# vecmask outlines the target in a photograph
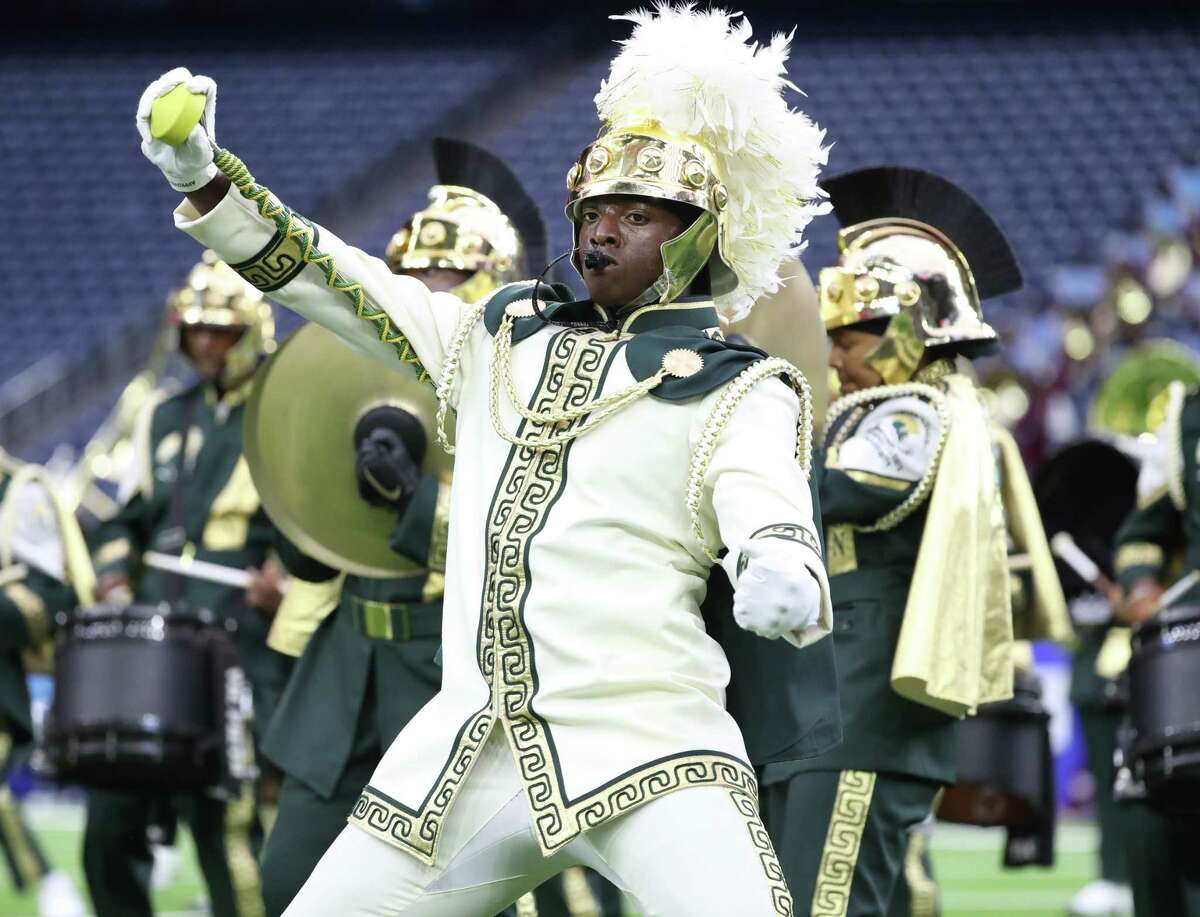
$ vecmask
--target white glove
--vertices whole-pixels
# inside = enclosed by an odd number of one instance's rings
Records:
[[[768,539],[750,539],[743,543],[739,553],[749,561],[737,580],[733,606],[733,615],[738,625],[744,629],[770,639],[811,627],[818,622],[822,604],[821,588],[817,580],[801,561],[795,546],[784,540]]]
[[[147,87],[139,101],[136,119],[137,129],[142,139],[141,148],[144,155],[161,170],[172,188],[179,192],[194,191],[208,184],[216,175],[218,170],[213,162],[215,146],[215,117],[216,83],[207,76],[194,76],[185,68],[180,67],[165,73]],[[154,138],[150,132],[150,113],[154,101],[169,92],[181,83],[185,84],[190,92],[206,94],[206,103],[200,123],[193,129],[184,143],[176,147]]]

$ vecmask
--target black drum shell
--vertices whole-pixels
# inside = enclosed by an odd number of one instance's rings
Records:
[[[1135,736],[1131,752],[1135,774],[1144,781],[1150,801],[1165,811],[1180,812],[1200,812],[1200,606],[1177,606],[1163,611],[1136,629],[1133,638],[1129,675],[1130,716]]]
[[[46,724],[46,759],[58,781],[100,788],[186,790],[214,785],[223,778],[223,671],[236,656],[231,639],[210,614],[164,605],[98,606],[68,614],[59,629],[56,650],[56,691]]]
[[[1050,716],[1040,701],[1040,690],[1035,680],[1018,681],[1011,700],[981,706],[977,714],[964,718],[960,731],[956,783],[945,791],[937,813],[940,820],[990,827],[1002,826],[1013,827],[1027,826],[1037,822],[1042,801],[1047,798],[1047,779],[1052,770],[1047,759],[1050,753],[1048,734]]]

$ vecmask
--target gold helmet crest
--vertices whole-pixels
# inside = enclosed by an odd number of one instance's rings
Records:
[[[496,157],[471,143],[443,138],[434,139],[434,154],[439,182],[430,189],[428,206],[415,214],[391,239],[384,255],[393,272],[439,268],[463,271],[471,276],[451,292],[466,302],[475,302],[498,287],[526,276],[530,268],[539,271],[546,258],[545,229],[535,204],[521,186],[515,175]]]
[[[996,341],[996,332],[985,322],[980,301],[1019,289],[1023,280],[1014,253],[997,224],[975,200],[944,178],[921,170],[880,166],[852,172],[821,182],[843,227],[837,236],[841,255],[837,265],[820,270],[819,295],[822,319],[827,330],[886,319],[884,338],[868,360],[890,385],[910,380],[929,348],[973,356],[983,352]]]

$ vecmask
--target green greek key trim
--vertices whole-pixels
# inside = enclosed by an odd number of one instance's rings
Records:
[[[369,299],[361,284],[340,273],[332,256],[316,247],[315,231],[312,226],[276,199],[266,187],[259,185],[241,160],[229,151],[221,148],[214,156],[214,163],[229,179],[245,199],[255,202],[261,217],[273,221],[282,237],[295,243],[297,252],[304,265],[317,266],[325,276],[327,285],[348,297],[356,316],[377,326],[379,340],[394,347],[401,361],[414,367],[421,381],[430,382],[430,378],[407,338],[394,325],[389,315]]]
[[[298,238],[277,231],[265,247],[251,258],[230,266],[248,282],[264,293],[269,293],[282,287],[294,280],[304,268],[303,247]],[[308,226],[315,246],[319,241],[319,230],[297,214],[296,219]]]

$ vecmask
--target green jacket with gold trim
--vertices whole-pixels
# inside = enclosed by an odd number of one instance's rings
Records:
[[[332,796],[349,760],[372,750],[378,759],[413,715],[437,692],[441,682],[441,668],[435,658],[440,647],[443,577],[431,555],[444,554],[448,525],[448,484],[425,474],[392,534],[392,549],[427,569],[410,577],[378,579],[347,575],[336,609],[323,620],[306,644],[263,741],[263,753],[281,769],[326,798]],[[293,573],[309,582],[333,579],[338,573],[286,547],[280,552]]]
[[[73,608],[76,603],[74,593],[67,585],[35,568],[15,565],[9,569],[20,574],[11,579],[6,578],[0,586],[0,734],[7,733],[14,745],[22,745],[32,740],[31,710],[26,678],[29,663],[48,650],[56,613]],[[8,486],[8,478],[0,471],[0,502]],[[4,764],[0,755],[0,768]]]
[[[924,395],[903,393],[903,387],[883,386],[877,398],[840,415],[826,428],[823,448],[816,453],[815,474],[819,490],[834,611],[833,638],[841,703],[843,744],[823,755],[767,768],[767,780],[799,772],[849,769],[896,773],[950,783],[954,780],[959,720],[898,695],[889,682],[910,584],[924,533],[927,505],[910,501],[924,480],[936,477],[942,423],[935,405]],[[934,383],[949,367],[935,363],[913,381]],[[891,520],[878,531],[870,531],[890,516]]]
[[[1127,590],[1141,578],[1152,577],[1167,585],[1179,577],[1200,568],[1200,414],[1200,391],[1183,392],[1181,387],[1171,400],[1166,420],[1157,432],[1157,447],[1143,462],[1139,475],[1137,506],[1121,527],[1116,536],[1116,570],[1120,584]],[[1200,595],[1200,588],[1194,588],[1187,596],[1193,600]]]
[[[257,730],[261,731],[285,684],[291,661],[265,646],[270,619],[246,605],[242,589],[187,577],[179,577],[141,565],[141,556],[148,550],[197,559],[235,568],[261,567],[275,542],[275,530],[262,508],[242,450],[242,426],[247,402],[254,379],[222,395],[210,384],[199,384],[147,407],[135,436],[136,462],[140,472],[136,489],[117,515],[100,526],[94,538],[94,556],[98,578],[117,571],[132,577],[136,603],[179,602],[236,620],[240,658],[254,689]]]

